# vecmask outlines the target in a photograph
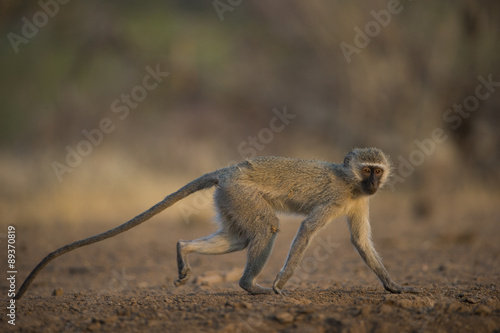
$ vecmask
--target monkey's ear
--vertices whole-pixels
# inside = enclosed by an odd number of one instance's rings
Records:
[[[354,151],[349,151],[351,152],[347,153],[344,159],[344,165],[346,166],[350,164],[355,155]]]

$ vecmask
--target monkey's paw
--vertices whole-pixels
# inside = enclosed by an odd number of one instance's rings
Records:
[[[405,287],[397,285],[393,285],[389,286],[385,286],[385,289],[390,292],[393,293],[406,293],[417,294],[421,292],[420,290],[412,287]]]
[[[275,293],[281,296],[287,296],[290,294],[282,289],[286,281],[284,283],[284,280],[282,278],[282,273],[280,272],[277,276],[273,284],[273,286],[272,288],[274,292]]]
[[[175,281],[174,280],[174,285],[177,287],[184,285],[188,281],[189,277],[189,275],[186,275],[182,277],[179,277],[179,279]]]
[[[413,287],[402,287],[402,291],[403,293],[407,293],[416,294],[421,293],[421,290],[418,289]]]
[[[183,279],[179,279],[175,281],[174,280],[174,285],[177,287],[184,285],[187,281],[189,279],[185,278]]]
[[[277,286],[277,284],[275,283],[272,288],[275,294],[282,296],[289,296],[292,294],[289,292],[284,290]]]

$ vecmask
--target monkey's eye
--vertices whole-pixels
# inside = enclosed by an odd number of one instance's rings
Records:
[[[363,173],[368,174],[372,173],[371,172],[371,169],[366,167],[362,169]]]
[[[382,173],[382,170],[378,168],[376,169],[375,170],[375,174],[379,175],[380,174]]]

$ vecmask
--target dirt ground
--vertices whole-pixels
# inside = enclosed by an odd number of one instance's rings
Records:
[[[80,249],[57,259],[40,274],[22,299],[17,302],[15,326],[9,325],[5,313],[0,320],[1,331],[40,332],[106,331],[135,332],[356,332],[500,332],[500,213],[498,209],[481,207],[473,210],[451,202],[454,208],[438,210],[423,218],[413,214],[411,204],[401,203],[395,213],[383,208],[372,208],[373,239],[393,279],[399,283],[420,288],[421,294],[391,294],[385,291],[374,275],[365,265],[350,243],[345,220],[336,220],[321,233],[310,246],[298,271],[284,288],[291,293],[285,297],[276,295],[252,296],[240,289],[237,282],[245,263],[245,252],[214,256],[191,255],[192,279],[185,285],[177,289],[172,283],[176,278],[175,244],[178,239],[192,239],[210,234],[216,228],[213,223],[194,220],[188,224],[161,216],[115,238]],[[18,288],[29,272],[43,256],[58,247],[117,225],[107,223],[37,225],[33,223],[16,225],[17,267],[16,284]],[[260,278],[260,284],[270,286],[284,262],[289,245],[300,222],[300,218],[285,216],[281,218],[281,230],[271,258]],[[1,283],[4,312],[8,286],[3,278]]]

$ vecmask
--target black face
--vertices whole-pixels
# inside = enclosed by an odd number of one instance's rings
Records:
[[[378,189],[380,185],[380,180],[383,174],[383,169],[379,168],[380,167],[365,166],[362,170],[363,179],[361,185],[362,183],[362,188],[365,193],[370,195],[375,193]]]

